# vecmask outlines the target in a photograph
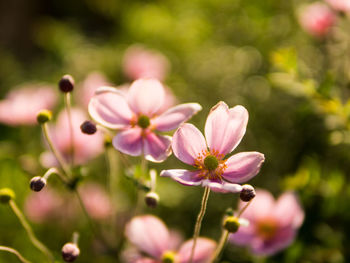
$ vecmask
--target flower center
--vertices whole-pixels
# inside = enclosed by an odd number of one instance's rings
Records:
[[[273,220],[269,219],[265,219],[257,224],[257,232],[260,237],[266,240],[268,240],[274,237],[277,231],[278,225],[277,227],[277,223]]]
[[[214,180],[222,180],[222,179],[221,175],[225,172],[223,171],[227,168],[226,161],[227,160],[222,160],[224,156],[217,151],[215,150],[203,150],[203,151],[199,153],[197,158],[195,160],[194,166],[200,171],[199,176],[202,178]]]
[[[162,263],[174,263],[175,261],[176,253],[172,251],[167,251],[163,253],[162,258]]]
[[[214,170],[218,167],[219,163],[216,157],[212,155],[207,155],[209,156],[206,156],[204,160],[204,164],[205,168],[209,170],[209,171],[213,171]]]
[[[144,115],[140,115],[137,122],[138,126],[139,126],[144,129],[148,127],[150,125],[150,121],[149,117],[148,117]]]

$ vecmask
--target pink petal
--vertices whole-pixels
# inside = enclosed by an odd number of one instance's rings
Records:
[[[276,205],[275,205],[273,213],[276,218],[282,227],[283,226],[290,226],[296,228],[300,227],[303,222],[304,218],[304,213],[302,209],[298,199],[296,195],[291,192],[286,192],[278,198]]]
[[[150,132],[145,135],[143,142],[144,144],[144,153],[147,160],[154,162],[161,162],[165,160],[171,153],[171,138],[170,136],[166,136],[158,135],[152,132]]]
[[[153,259],[147,258],[139,258],[141,259],[138,259],[134,262],[131,263],[159,263],[159,261]]]
[[[226,162],[227,167],[224,172],[223,177],[227,180],[234,183],[242,183],[248,181],[258,173],[262,164],[264,160],[264,155],[260,153],[256,152],[241,152],[230,157]]]
[[[154,79],[140,79],[133,82],[130,87],[128,94],[128,103],[130,107],[136,114],[141,115],[145,115],[149,117],[152,117],[162,105],[164,102],[165,93],[162,84],[158,80]]]
[[[273,255],[289,246],[293,241],[295,238],[296,233],[295,229],[291,228],[282,228],[284,229],[279,229],[275,236],[272,239],[268,240],[261,239],[259,238],[255,238],[255,239],[250,245],[253,253],[257,255]]]
[[[203,179],[199,177],[198,174],[200,172],[196,171],[191,171],[180,169],[174,169],[170,170],[163,170],[159,176],[170,177],[176,181],[184,185],[192,186],[201,185],[201,180]]]
[[[222,181],[223,182],[214,182],[210,180],[207,179],[202,181],[202,186],[204,187],[208,187],[215,192],[226,193],[237,193],[241,192],[242,188],[242,186],[238,184],[235,184]]]
[[[248,120],[248,113],[246,109],[242,106],[237,106],[233,108],[229,109],[227,105],[223,102],[219,102],[217,105],[212,108],[208,116],[205,127],[205,134],[209,148],[213,151],[213,150],[217,151],[221,154],[225,155],[233,151],[240,142],[245,133]]]
[[[182,161],[188,164],[193,165],[195,164],[195,160],[198,156],[200,154],[207,149],[206,143],[204,138],[202,134],[194,125],[185,123],[180,126],[180,127],[175,133],[173,137],[172,146],[173,151],[176,157]]]
[[[158,117],[152,120],[152,125],[154,125],[156,130],[163,131],[169,131],[178,128],[179,125],[184,122],[191,118],[192,116],[202,109],[202,108],[199,104],[195,103],[188,103],[186,104],[181,104],[171,108]]]
[[[113,129],[120,129],[130,125],[130,122],[133,116],[133,113],[130,109],[123,95],[115,89],[109,88],[102,89],[97,90],[94,96],[91,98],[88,109],[90,115],[95,121],[104,126]]]
[[[136,128],[132,128],[124,130],[123,130],[116,135],[113,139],[113,146],[119,151],[132,156],[137,156],[141,155],[142,151],[142,139],[141,132],[142,134],[142,129],[138,127],[134,127]]]
[[[246,227],[242,226],[241,226],[237,232],[233,234],[230,234],[229,239],[229,241],[237,245],[243,246],[246,245],[251,244],[256,237],[255,228],[255,226],[250,225]]]
[[[169,249],[169,233],[167,228],[163,222],[156,217],[149,215],[134,217],[126,226],[126,231],[125,233],[130,242],[136,246],[142,251],[157,259],[161,257],[164,252]]]
[[[271,217],[273,209],[275,204],[275,200],[271,193],[265,190],[260,189],[256,189],[256,196],[248,207],[243,213],[243,217],[249,220],[253,225],[255,221],[256,221],[262,218]],[[248,203],[244,202],[240,202],[239,204],[239,208],[241,209]]]
[[[210,262],[211,257],[213,254],[215,250],[216,246],[216,242],[212,240],[205,238],[198,238],[196,244],[195,250],[192,263],[205,263]],[[190,258],[193,243],[192,239],[183,244],[180,249],[178,254],[180,263],[188,263]]]

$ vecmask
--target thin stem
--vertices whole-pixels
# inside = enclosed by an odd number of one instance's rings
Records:
[[[79,233],[78,232],[74,232],[72,238],[72,243],[73,243],[77,245],[78,245],[79,237]]]
[[[50,149],[56,158],[60,166],[64,172],[67,176],[71,175],[70,169],[69,168],[65,161],[54,145],[49,135],[49,133],[47,123],[43,123],[45,124],[42,124],[42,128],[44,136],[48,144]]]
[[[224,230],[222,233],[219,243],[217,246],[215,251],[210,261],[210,262],[214,262],[219,260],[219,257],[227,241],[229,235],[229,231],[228,230]]]
[[[83,201],[82,200],[82,199],[77,189],[75,189],[74,192],[76,195],[80,205],[88,221],[91,228],[95,235],[97,233],[95,224],[94,223],[87,210]]]
[[[116,197],[117,189],[116,190],[117,180],[117,165],[118,161],[114,152],[114,150],[112,147],[108,147],[106,150],[106,156],[108,164],[109,172],[109,176],[108,185],[109,191],[113,201],[115,201]]]
[[[253,199],[249,201],[239,212],[237,216],[239,218],[241,216],[251,203]]]
[[[16,250],[12,248],[4,246],[0,246],[0,251],[5,251],[13,254],[16,255],[19,260],[24,263],[31,263],[30,261],[26,259]]]
[[[47,258],[50,262],[54,262],[54,258],[53,256],[46,246],[37,239],[31,227],[27,221],[23,214],[14,201],[15,200],[11,200],[10,199],[9,204],[13,211],[15,213],[23,227],[26,231],[33,245],[43,253]]]
[[[199,236],[202,222],[203,218],[205,214],[208,200],[210,192],[210,188],[209,187],[205,187],[201,204],[201,208],[196,221],[194,233],[193,238],[193,243],[190,258],[189,262],[192,263],[196,245],[198,236]]]
[[[70,133],[70,145],[71,143],[70,151],[71,159],[70,159],[72,167],[74,164],[74,154],[75,156],[74,149],[74,134],[72,118],[71,109],[71,99],[70,94],[71,93],[67,92],[64,97],[67,114],[68,118],[68,122]]]

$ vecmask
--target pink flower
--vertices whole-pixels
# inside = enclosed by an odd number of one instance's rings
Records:
[[[98,72],[92,72],[86,77],[79,87],[77,91],[77,96],[76,98],[80,105],[85,109],[87,108],[90,100],[93,96],[96,90],[100,87],[109,85],[107,80],[105,76],[102,73]]]
[[[171,108],[159,115],[156,114],[162,106],[164,102],[165,93],[162,85],[158,80],[152,79],[139,79],[132,83],[128,91],[126,96],[116,89],[110,88],[105,88],[99,89],[91,100],[89,106],[89,113],[94,120],[107,128],[120,130],[113,139],[113,144],[116,149],[126,154],[137,156],[144,154],[147,159],[154,162],[160,162],[166,159],[171,153],[170,147],[171,141],[171,137],[161,135],[155,132],[165,132],[175,129],[182,123],[192,117],[192,115],[201,110],[201,106],[196,103],[181,104]]]
[[[91,217],[97,220],[100,220],[108,218],[111,215],[112,211],[112,205],[110,200],[107,194],[102,187],[96,184],[90,183],[81,187],[80,194],[87,211]]]
[[[327,3],[334,9],[338,11],[345,12],[350,12],[350,1],[348,0],[326,0]]]
[[[19,125],[32,125],[37,124],[36,117],[38,112],[42,109],[52,109],[56,103],[57,98],[55,90],[51,87],[40,84],[36,85],[32,84],[29,86],[10,91],[4,100],[0,101],[0,122],[10,125],[14,126]]]
[[[335,16],[333,12],[329,9],[327,5],[319,2],[316,2],[309,5],[305,8],[302,11],[299,18],[301,26],[303,27],[305,31],[317,37],[321,37],[327,34],[333,25],[335,21]]]
[[[183,124],[175,133],[173,137],[172,146],[173,151],[176,157],[185,163],[193,166],[196,170],[185,170],[179,169],[162,171],[160,176],[168,176],[182,184],[193,186],[200,185],[204,187],[209,186],[213,191],[220,192],[240,192],[242,187],[238,184],[249,180],[257,174],[264,159],[264,155],[257,152],[242,152],[234,155],[227,159],[223,158],[235,149],[240,142],[245,133],[248,120],[248,112],[243,106],[239,106],[229,109],[225,102],[220,102],[212,108],[208,116],[205,126],[205,130],[206,140],[198,129],[191,124]]]
[[[290,245],[295,238],[297,230],[302,224],[304,217],[304,213],[295,195],[290,192],[286,192],[275,201],[272,195],[268,192],[264,190],[257,190],[256,195],[249,207],[245,211],[243,215],[250,223],[248,227],[240,227],[238,231],[230,236],[230,241],[238,245],[249,246],[254,254],[269,255],[274,254]],[[241,202],[240,207],[242,208],[246,203]]]
[[[53,219],[57,219],[57,211],[60,211],[63,203],[59,196],[55,191],[45,187],[42,191],[38,192],[33,192],[26,198],[24,208],[26,214],[31,221],[38,223],[42,223]]]
[[[193,241],[190,240],[181,245],[178,251],[172,241],[172,237],[167,228],[162,221],[155,217],[150,215],[134,217],[126,226],[126,235],[129,241],[139,249],[140,253],[131,260],[130,263],[161,263],[166,258],[171,257],[176,263],[185,263],[189,262]],[[214,241],[206,238],[198,238],[196,247],[192,263],[204,263],[209,262],[210,258],[215,250],[216,244]],[[146,254],[148,256],[142,256],[142,253]]]
[[[81,133],[80,126],[87,118],[84,112],[77,108],[72,108],[73,136],[74,141],[74,145],[71,144],[71,136],[70,132],[68,115],[66,110],[63,110],[59,115],[55,126],[50,127],[50,133],[53,143],[58,150],[64,158],[69,162],[71,158],[71,150],[74,146],[74,164],[78,165],[83,164],[92,159],[98,155],[103,151],[103,136],[99,132],[93,135],[88,135]],[[51,167],[57,165],[57,161],[51,152],[45,152],[41,157],[41,161],[45,167]]]
[[[155,78],[163,81],[169,69],[169,63],[166,57],[160,53],[156,51],[146,49],[140,45],[134,45],[127,49],[123,61],[123,68],[125,73],[130,79],[135,80],[141,78]]]

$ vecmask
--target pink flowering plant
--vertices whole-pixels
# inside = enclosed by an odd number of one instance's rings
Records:
[[[71,75],[63,75],[58,84],[64,106],[55,115],[50,111],[58,97],[41,88],[31,97],[33,101],[27,115],[22,106],[23,93],[14,93],[0,104],[17,110],[12,122],[3,122],[12,125],[31,123],[27,117],[35,112],[35,118],[42,130],[43,147],[47,151],[42,152],[37,163],[45,172],[40,176],[28,159],[25,167],[32,176],[29,185],[32,192],[25,200],[25,215],[16,204],[14,191],[7,188],[0,189],[0,202],[8,205],[18,218],[33,246],[40,252],[41,262],[57,262],[57,253],[38,239],[26,218],[33,223],[46,225],[51,223],[73,238],[62,245],[61,254],[64,262],[72,262],[91,249],[97,256],[93,260],[98,262],[100,255],[110,257],[113,261],[131,263],[210,263],[219,261],[227,244],[250,247],[252,254],[266,256],[274,254],[291,245],[304,219],[304,213],[295,194],[287,191],[276,202],[270,193],[264,190],[255,191],[254,187],[246,183],[258,175],[265,160],[264,154],[256,151],[234,152],[246,134],[249,115],[245,106],[238,105],[230,108],[225,102],[221,101],[211,108],[205,123],[204,134],[193,124],[187,122],[202,110],[202,106],[194,102],[180,104],[171,89],[162,82],[169,69],[165,57],[153,52],[131,48],[124,57],[125,72],[130,79],[136,78],[131,84],[127,83],[114,87],[102,73],[92,72],[77,85]],[[181,198],[181,194],[176,193],[177,186],[186,198],[188,188],[180,186],[167,177],[185,186],[200,186],[204,188],[202,202],[193,204],[200,207],[196,220],[187,223],[187,231],[176,226],[183,222],[181,213],[177,216],[180,207],[164,200]],[[215,215],[217,222],[213,227],[215,234],[202,230],[202,223],[209,208],[208,203],[210,191],[227,194],[218,196],[224,200],[231,200],[235,194],[241,200],[235,210],[227,206]],[[171,166],[166,159],[172,154],[186,165],[188,169],[167,169]],[[0,250],[14,253],[23,263],[31,263],[13,248],[0,246]],[[76,230],[86,223],[89,236],[81,230],[83,241],[79,247],[79,234]],[[150,213],[162,214],[163,210],[170,215],[163,221]],[[164,222],[175,225],[176,230],[169,230]],[[42,104],[40,96],[47,96],[47,102]]]

